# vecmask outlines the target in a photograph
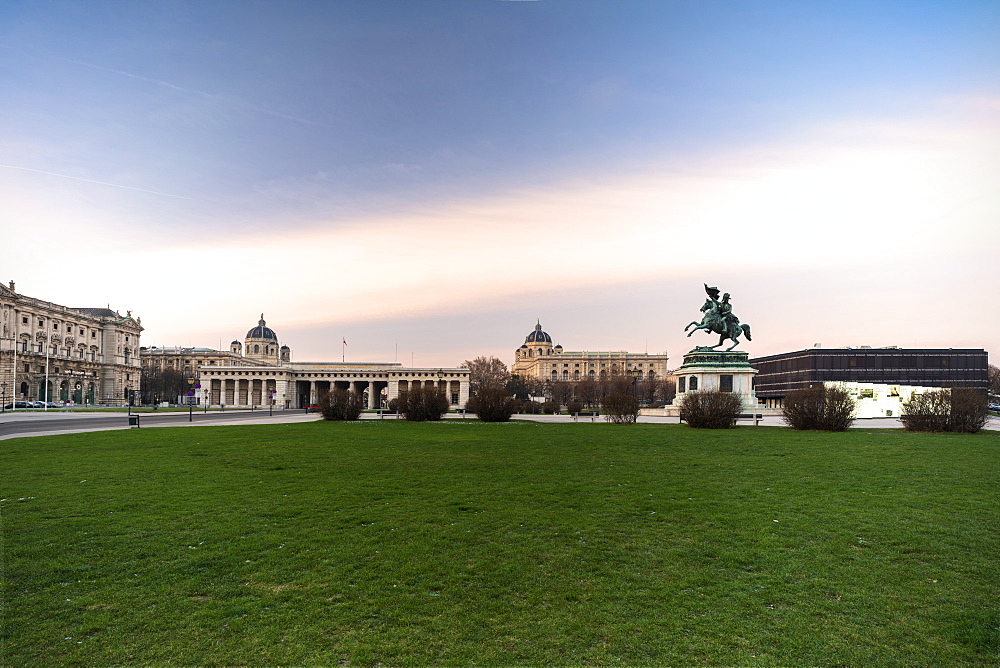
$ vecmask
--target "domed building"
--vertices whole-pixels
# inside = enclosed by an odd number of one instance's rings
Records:
[[[271,328],[267,327],[262,313],[261,317],[256,327],[251,328],[246,334],[245,341],[244,353],[247,358],[275,365],[290,360],[290,349],[286,346],[279,346],[278,336]]]
[[[539,320],[534,329],[525,337],[525,341],[515,352],[515,360],[510,372],[516,375],[551,381],[578,381],[588,378],[596,380],[611,375],[632,374],[641,379],[665,378],[668,374],[668,354],[631,353],[624,351],[565,351],[561,345],[553,345],[552,338],[542,327]]]
[[[367,409],[383,408],[401,393],[418,387],[425,388],[432,387],[445,394],[453,408],[464,406],[469,396],[469,370],[465,368],[407,368],[396,362],[291,362],[291,348],[280,344],[277,334],[269,327],[262,313],[258,324],[248,331],[242,344],[237,340],[231,341],[227,363],[216,365],[213,360],[198,369],[200,400],[211,406],[243,407],[270,406],[280,409],[302,408],[316,405],[322,394],[336,389],[351,390],[363,397]]]

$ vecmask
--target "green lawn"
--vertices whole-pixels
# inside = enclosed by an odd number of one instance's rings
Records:
[[[939,435],[859,428],[840,435],[764,427],[705,432],[678,425],[415,423],[376,422],[147,429],[8,440],[0,444],[2,665],[240,664],[405,665],[448,664],[815,665],[1000,665],[1000,433]]]

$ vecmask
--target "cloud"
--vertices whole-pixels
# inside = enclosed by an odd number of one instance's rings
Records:
[[[725,280],[761,287],[774,282],[831,291],[848,275],[852,291],[878,285],[878,299],[841,303],[829,295],[838,310],[831,321],[848,319],[847,307],[877,315],[889,290],[896,310],[917,310],[920,295],[902,294],[899,287],[920,279],[930,266],[946,278],[961,267],[963,280],[985,284],[988,268],[976,265],[969,252],[998,237],[994,227],[1000,205],[993,186],[1000,176],[1000,130],[995,122],[996,107],[979,102],[974,110],[954,103],[955,113],[925,118],[866,120],[815,127],[784,142],[692,159],[680,170],[675,156],[625,172],[601,168],[555,185],[417,205],[402,213],[370,215],[332,224],[319,203],[307,212],[267,210],[238,234],[215,228],[207,218],[196,234],[163,234],[152,240],[137,233],[114,239],[114,262],[126,258],[129,277],[114,292],[166,341],[189,343],[193,332],[230,332],[261,311],[285,329],[393,321],[451,313],[476,314],[538,303],[557,304],[559,296],[605,289]],[[744,308],[759,300],[759,310],[780,319],[781,304],[734,290]],[[54,238],[72,238],[78,219],[55,223]],[[20,203],[22,213],[44,218],[44,206]],[[88,213],[89,235],[101,238],[99,216]],[[89,245],[95,263],[107,262],[97,244]],[[814,334],[789,333],[786,340],[815,338]],[[146,271],[167,280],[145,281]],[[174,289],[149,289],[169,283]]]
[[[190,198],[178,195],[119,184],[53,172],[12,165],[0,164],[0,168],[28,172],[88,183],[144,193],[185,200]]]

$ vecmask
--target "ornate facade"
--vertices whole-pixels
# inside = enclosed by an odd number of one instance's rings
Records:
[[[109,308],[71,308],[17,293],[13,281],[7,286],[0,285],[0,390],[7,403],[12,399],[92,405],[121,405],[127,401],[128,390],[138,390],[140,379],[140,350],[141,321],[128,311],[124,316]]]
[[[515,352],[515,359],[511,372],[516,375],[550,381],[579,381],[587,378],[597,380],[607,376],[634,373],[640,379],[663,379],[668,375],[668,354],[631,353],[624,351],[566,351],[559,345],[553,345],[550,335],[543,331],[539,322],[525,339],[524,343]]]
[[[366,397],[366,406],[372,409],[382,407],[402,392],[417,387],[434,387],[444,392],[453,407],[463,407],[469,398],[469,370],[462,368],[407,368],[397,363],[361,362],[292,362],[290,348],[280,344],[276,333],[267,326],[262,315],[258,325],[248,331],[243,344],[234,340],[230,345],[228,364],[209,364],[198,367],[199,401],[212,406],[252,407],[273,404],[275,408],[299,408],[314,405],[322,393],[334,389],[353,390]]]

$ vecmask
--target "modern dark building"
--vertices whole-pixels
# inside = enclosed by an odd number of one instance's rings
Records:
[[[961,387],[988,390],[988,353],[982,349],[905,349],[893,347],[881,348],[860,347],[827,349],[815,348],[751,359],[749,364],[758,371],[755,380],[755,389],[758,399],[770,403],[781,399],[790,391],[829,381],[839,381],[934,387]]]

